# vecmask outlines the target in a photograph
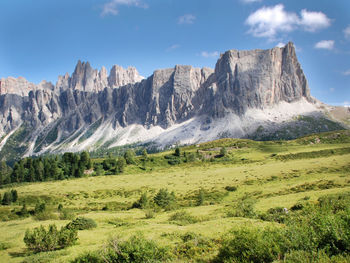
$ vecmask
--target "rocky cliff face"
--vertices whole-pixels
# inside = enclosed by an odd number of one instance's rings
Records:
[[[289,43],[285,47],[268,50],[239,51],[231,50],[222,54],[216,65],[215,70],[207,68],[202,69],[179,65],[169,69],[156,70],[153,75],[146,79],[140,76],[134,67],[124,68],[114,65],[109,75],[104,67],[99,71],[92,68],[89,63],[79,61],[72,75],[59,76],[56,86],[46,82],[35,85],[22,78],[15,79],[11,78],[1,79],[0,86],[0,150],[4,152],[9,151],[10,143],[20,145],[20,154],[33,154],[54,151],[76,151],[84,149],[93,149],[137,142],[152,141],[164,146],[175,142],[190,143],[214,139],[223,135],[241,137],[250,135],[263,118],[265,123],[285,120],[293,115],[315,111],[315,101],[311,98],[307,82],[296,56],[293,44]],[[283,114],[283,107],[278,109],[280,115],[272,114],[275,119],[271,120],[267,117],[258,117],[265,112],[285,104],[289,111]],[[289,108],[294,102],[300,104],[295,110]]]
[[[225,116],[225,109],[230,109],[240,114],[244,113],[249,108],[264,108],[272,106],[282,101],[291,102],[304,98],[308,101],[312,102],[306,78],[296,57],[295,50],[293,44],[289,43],[283,48],[274,48],[270,50],[263,50],[243,51],[231,50],[224,53],[219,60],[216,66],[215,73],[216,81],[218,88],[215,97],[215,104],[214,114],[218,116]]]

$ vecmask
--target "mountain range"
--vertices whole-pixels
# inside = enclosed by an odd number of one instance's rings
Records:
[[[148,147],[162,148],[178,144],[192,144],[224,137],[249,138],[261,140],[274,139],[290,139],[311,133],[348,128],[350,117],[349,108],[329,106],[319,101],[311,96],[307,80],[298,61],[293,43],[289,42],[286,46],[265,50],[254,50],[246,51],[230,50],[220,55],[215,68],[195,68],[191,66],[177,65],[173,68],[156,70],[149,78],[141,77],[135,67],[122,68],[116,65],[111,68],[109,75],[104,67],[99,70],[93,69],[89,62],[78,62],[73,73],[58,77],[56,85],[45,81],[35,85],[22,77],[16,78],[9,77],[0,79],[0,158],[4,160],[24,156],[71,151],[106,149],[129,144],[142,144]]]

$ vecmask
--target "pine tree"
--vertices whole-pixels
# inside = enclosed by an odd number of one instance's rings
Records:
[[[220,156],[224,157],[225,155],[226,157],[227,152],[226,147],[222,147],[220,150]]]
[[[124,157],[127,164],[132,164],[136,163],[134,161],[135,154],[133,150],[128,150],[124,153]]]
[[[123,173],[125,168],[126,162],[125,164],[125,159],[120,157],[119,159],[118,157],[117,164],[117,172],[119,173]]]
[[[18,195],[17,190],[11,190],[11,198],[12,202],[16,202],[18,199]]]
[[[2,200],[2,205],[9,205],[11,204],[12,196],[11,198],[11,193],[9,192],[5,192]]]

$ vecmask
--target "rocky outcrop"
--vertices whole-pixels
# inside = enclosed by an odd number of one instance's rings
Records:
[[[100,71],[96,70],[91,67],[89,62],[82,62],[79,60],[71,77],[67,72],[64,76],[59,76],[56,88],[60,90],[64,90],[68,89],[79,90],[89,92],[97,92],[102,91],[105,87],[116,88],[129,84],[133,84],[139,82],[143,79],[134,67],[129,67],[125,69],[117,65],[114,65],[111,70],[109,76],[107,75],[107,71],[105,67],[102,67]]]
[[[111,70],[108,79],[108,85],[113,88],[123,86],[129,84],[133,84],[137,82],[139,82],[143,79],[142,75],[141,77],[135,67],[129,67],[125,69],[117,65],[114,65]]]
[[[190,134],[194,137],[198,136],[199,141],[207,139],[199,136],[203,131],[212,130],[210,139],[221,136],[221,131],[213,126],[217,119],[226,118],[229,124],[233,115],[236,121],[254,110],[264,110],[281,104],[302,101],[311,105],[315,102],[310,94],[306,78],[296,57],[293,43],[288,43],[285,47],[266,50],[241,51],[231,50],[222,54],[216,65],[215,70],[207,68],[200,69],[189,66],[178,65],[173,68],[157,70],[147,80],[140,76],[135,68],[131,67],[124,69],[118,66],[113,66],[109,75],[104,67],[99,70],[93,69],[88,62],[79,61],[72,75],[59,76],[56,86],[46,82],[34,85],[22,78],[17,79],[9,78],[0,80],[0,137],[4,136],[24,124],[29,129],[24,140],[27,146],[27,154],[60,149],[64,151],[63,145],[80,146],[69,150],[98,147],[108,139],[110,145],[119,140],[129,127],[137,127],[145,131],[157,129],[154,134],[180,126],[195,118],[199,123],[180,128],[179,133]],[[238,136],[242,136],[249,131],[242,128]],[[165,143],[177,140],[175,135]],[[99,143],[94,145],[94,138],[99,138]],[[141,137],[137,140],[144,141],[149,137]],[[196,129],[200,127],[197,133],[190,133]],[[85,142],[82,138],[90,140]],[[231,133],[233,137],[237,133]]]
[[[240,114],[244,113],[249,108],[264,108],[272,106],[282,101],[291,102],[304,98],[312,103],[306,78],[296,56],[294,46],[291,42],[281,49],[277,47],[270,50],[261,50],[245,51],[231,50],[224,53],[216,64],[215,73],[217,89],[213,111],[214,116],[224,116],[228,109]]]

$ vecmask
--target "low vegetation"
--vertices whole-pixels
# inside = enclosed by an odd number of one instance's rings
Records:
[[[77,230],[72,228],[70,230],[66,227],[62,227],[59,231],[56,225],[52,224],[48,228],[47,230],[42,226],[35,228],[32,230],[26,230],[24,238],[24,242],[29,249],[35,252],[43,252],[56,250],[65,248],[74,244],[78,238],[77,237]]]
[[[348,131],[338,131],[333,133],[317,134],[291,141],[258,142],[249,140],[223,139],[198,145],[175,148],[164,152],[152,154],[143,149],[120,152],[119,156],[110,155],[103,158],[91,158],[85,153],[22,159],[11,167],[2,162],[0,166],[1,175],[0,236],[0,257],[5,262],[275,262],[350,262],[350,178],[349,153],[350,143]],[[41,161],[44,168],[43,177],[39,182],[28,180],[33,167],[35,178],[42,178],[35,173]],[[59,177],[45,172],[45,163],[50,163],[51,170],[56,161]],[[12,181],[18,171],[24,171],[24,181]]]

